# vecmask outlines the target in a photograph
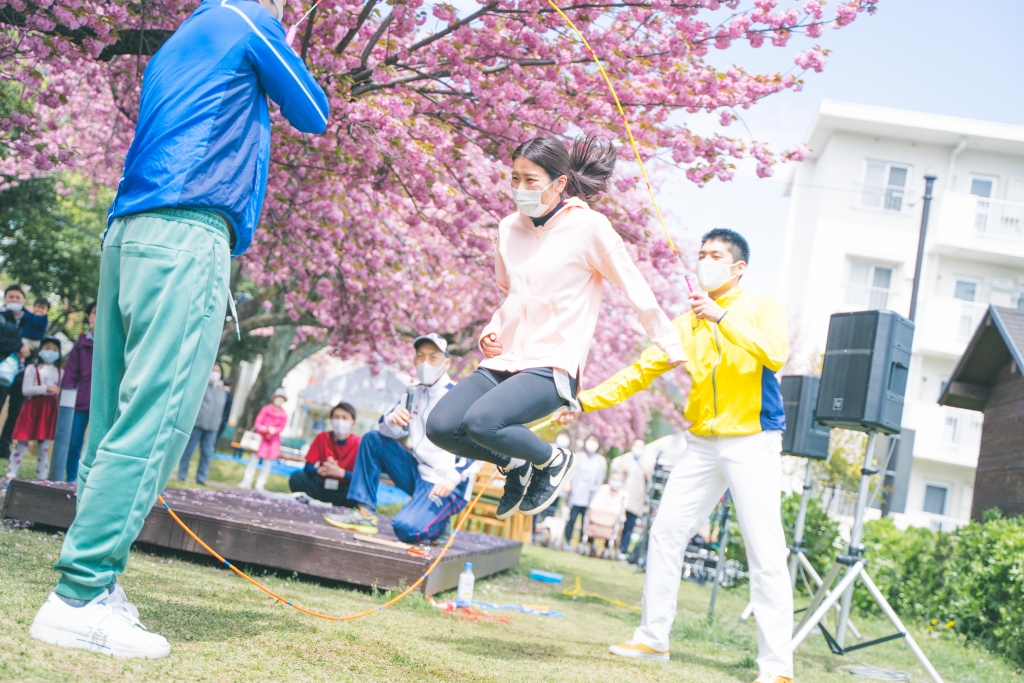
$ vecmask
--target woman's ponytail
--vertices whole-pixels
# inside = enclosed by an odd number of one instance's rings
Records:
[[[569,152],[569,181],[566,188],[566,194],[578,197],[589,202],[605,191],[614,169],[618,154],[611,143],[603,142],[593,135],[576,137]]]
[[[563,194],[567,196],[574,196],[589,202],[606,190],[608,182],[612,175],[618,152],[611,143],[601,141],[593,135],[576,137],[568,151],[560,138],[548,135],[542,135],[523,143],[513,152],[512,160],[523,157],[543,168],[552,180],[564,175],[569,179]]]

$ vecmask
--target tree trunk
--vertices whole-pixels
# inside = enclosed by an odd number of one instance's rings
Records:
[[[327,340],[308,340],[292,348],[298,324],[276,325],[265,355],[260,372],[247,398],[246,404],[237,426],[243,429],[250,429],[256,416],[261,408],[270,402],[273,392],[280,387],[285,375],[301,362],[327,345]]]

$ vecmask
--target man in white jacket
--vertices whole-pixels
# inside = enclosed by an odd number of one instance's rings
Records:
[[[331,523],[342,528],[368,533],[377,533],[376,501],[377,487],[382,472],[387,473],[396,486],[412,496],[391,522],[396,536],[403,542],[418,543],[437,539],[444,530],[450,517],[464,508],[471,493],[469,482],[482,463],[460,457],[441,449],[426,438],[426,423],[430,412],[441,398],[454,386],[447,373],[451,366],[446,339],[433,332],[414,340],[416,372],[420,383],[411,387],[405,397],[381,419],[378,431],[369,432],[362,437],[347,499],[357,503],[357,508],[345,514],[327,516]],[[406,447],[398,441],[407,437]]]

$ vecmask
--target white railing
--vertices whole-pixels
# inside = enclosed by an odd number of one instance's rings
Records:
[[[1018,203],[987,199],[975,197],[974,230],[977,235],[1017,240],[1024,240],[1024,204]]]
[[[847,303],[862,310],[885,310],[889,308],[890,299],[894,293],[891,289],[853,283],[847,283]]]
[[[862,186],[861,205],[870,207],[898,212],[903,210],[908,191],[907,187],[870,183],[864,183]]]
[[[958,355],[962,354],[988,309],[987,304],[964,301],[953,297],[931,296],[924,301],[917,323],[914,346],[918,349],[922,347],[950,355]]]

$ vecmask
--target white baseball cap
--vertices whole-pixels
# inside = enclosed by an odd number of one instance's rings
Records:
[[[414,348],[418,349],[421,344],[428,341],[435,345],[448,357],[448,350],[447,352],[448,342],[436,332],[433,332],[428,334],[417,337],[414,341]]]

